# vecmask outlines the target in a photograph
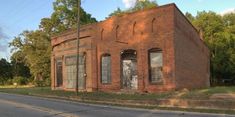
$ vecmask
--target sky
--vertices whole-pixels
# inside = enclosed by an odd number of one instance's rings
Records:
[[[11,54],[10,49],[7,44],[12,41],[12,39],[18,35],[25,30],[33,30],[37,29],[41,19],[45,17],[50,17],[53,11],[53,5],[52,5],[55,0],[0,0],[0,58],[4,58],[9,59]],[[188,12],[195,16],[198,11],[213,11],[219,14],[223,14],[227,12],[231,12],[231,11],[235,12],[235,0],[157,0],[158,5],[162,5],[171,3],[175,3],[178,7],[183,13]],[[136,0],[82,0],[82,6],[85,10],[85,11],[89,13],[99,21],[104,20],[110,13],[118,8],[118,7],[122,9],[127,9],[133,6]]]

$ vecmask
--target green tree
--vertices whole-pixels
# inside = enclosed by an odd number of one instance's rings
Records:
[[[12,47],[16,47],[12,49],[16,49],[19,51],[17,51],[13,54],[12,59],[17,60],[18,63],[23,62],[18,60],[20,59],[21,60],[25,60],[26,65],[30,68],[30,71],[33,76],[34,74],[35,80],[38,79],[42,80],[46,78],[49,78],[50,70],[50,50],[51,52],[50,45],[50,38],[47,33],[44,32],[39,30],[35,30],[37,31],[27,31],[23,32],[20,36],[15,38],[11,44]]]
[[[190,22],[192,22],[196,19],[195,18],[191,13],[187,12],[186,11],[185,15]]]
[[[22,55],[21,52],[22,51],[18,51],[12,54],[14,55],[11,56],[11,60],[12,70],[13,77],[20,77],[29,78],[31,77],[30,70],[28,66],[27,67],[24,60],[24,56],[20,56]]]
[[[77,7],[78,1],[76,0],[56,0],[53,4],[54,11],[52,14],[50,18],[44,18],[42,19],[39,27],[44,31],[49,33],[50,34],[60,33],[61,32],[66,30],[70,28],[76,28],[78,11]],[[91,15],[85,12],[83,8],[81,8],[80,11],[80,21],[81,25],[97,22],[97,21],[95,18],[91,17]]]
[[[122,15],[123,14],[137,11],[151,8],[157,7],[158,5],[156,1],[144,0],[145,1],[137,0],[134,6],[135,7],[132,7],[126,10],[123,10],[123,12],[120,8],[116,8],[118,9],[114,11],[110,14],[109,13],[109,17],[114,16]]]
[[[232,32],[230,33],[235,34],[235,13],[229,13],[231,14],[226,14],[223,16],[223,20],[226,27],[226,31],[228,32]]]
[[[5,84],[3,83],[9,79],[12,79],[12,72],[10,71],[12,71],[10,62],[9,62],[5,59],[1,58],[3,59],[0,59],[0,84]]]
[[[219,32],[223,32],[224,28],[223,25],[223,21],[222,17],[214,12],[208,11],[210,12],[206,12],[205,11],[201,12],[198,12],[197,17],[196,15],[196,20],[193,21],[193,23],[199,31],[203,33],[203,37],[206,42],[211,40],[215,38],[212,37],[216,35],[215,34]]]
[[[51,16],[52,17],[40,19],[42,20],[39,26],[39,29],[34,31],[25,31],[18,36],[14,38],[10,45],[13,49],[12,48],[13,54],[12,58],[17,64],[22,63],[23,63],[30,69],[30,73],[34,76],[35,80],[38,80],[49,81],[50,77],[50,65],[51,47],[50,42],[51,36],[64,31],[71,28],[75,28],[77,23],[77,4],[78,4],[77,0],[56,0],[53,4],[54,11]],[[96,19],[92,17],[81,8],[80,16],[81,24],[86,24],[96,22]],[[19,71],[14,71],[17,72]]]
[[[124,13],[118,6],[117,10],[113,11],[110,15],[109,13],[109,17],[113,16],[122,15]]]
[[[158,6],[157,2],[156,1],[144,0],[140,1],[142,0],[137,0],[133,8],[130,8],[129,11],[132,12],[136,11],[141,10],[152,8]]]
[[[210,11],[208,12],[202,11],[204,12],[198,12],[197,16],[193,18],[191,14],[187,13],[186,16],[198,30],[205,43],[206,43],[210,50],[211,54],[211,83],[216,85],[220,83],[225,79],[229,81],[235,80],[235,30],[234,32],[235,26],[235,14],[227,14],[223,16],[219,15],[214,12]]]

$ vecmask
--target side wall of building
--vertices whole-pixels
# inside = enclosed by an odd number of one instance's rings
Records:
[[[178,9],[176,6],[175,15],[175,35],[174,33],[175,39],[174,41],[175,45],[175,57],[176,81],[176,85],[177,89],[188,88],[190,89],[195,88],[200,88],[207,87],[209,86],[210,68],[210,56],[209,51],[207,47],[200,38],[199,34],[196,30],[186,18]]]

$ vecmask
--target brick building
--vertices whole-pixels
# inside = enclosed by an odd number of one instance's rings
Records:
[[[174,3],[154,8],[137,12],[125,14],[121,16],[115,16],[98,23],[82,26],[80,33],[79,68],[79,74],[78,85],[80,91],[126,91],[151,92],[160,92],[185,88],[191,89],[194,88],[209,87],[209,82],[210,72],[209,51],[207,47],[200,38],[200,37],[197,31],[176,6]],[[52,89],[75,90],[76,84],[76,38],[77,36],[76,31],[72,29],[53,37],[51,41],[52,46],[51,67]]]

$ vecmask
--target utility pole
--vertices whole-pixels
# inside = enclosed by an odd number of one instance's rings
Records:
[[[79,45],[80,41],[79,43],[80,39],[79,41],[80,33],[80,10],[81,2],[82,1],[78,0],[78,7],[77,5],[78,9],[77,13],[78,11],[77,16],[77,49],[76,56],[77,54],[76,60],[77,58],[76,63],[76,69],[77,67],[76,71],[77,69],[76,78],[76,93],[78,96],[78,88],[79,74]]]

